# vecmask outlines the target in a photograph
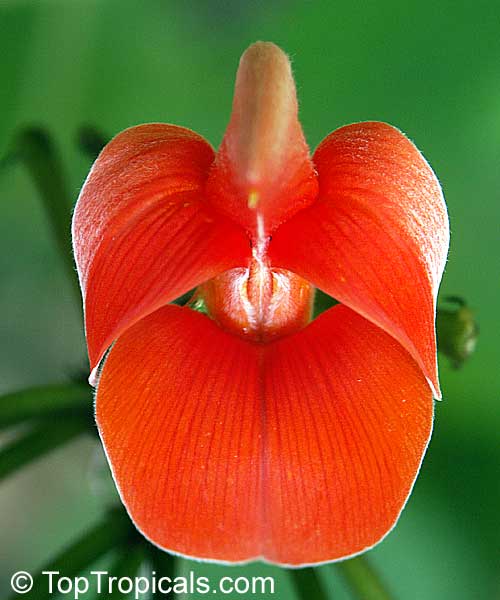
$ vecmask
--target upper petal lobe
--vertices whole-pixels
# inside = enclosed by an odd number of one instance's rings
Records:
[[[395,128],[382,123],[360,123],[344,127],[332,133],[320,144],[313,157],[318,173],[320,188],[319,199],[277,230],[270,245],[270,256],[274,265],[292,270],[375,323],[397,339],[414,357],[428,379],[436,397],[440,396],[437,373],[435,332],[434,328],[436,297],[448,250],[449,234],[447,213],[440,186],[432,170],[413,144]]]
[[[227,269],[244,263],[250,251],[248,239],[243,230],[215,212],[205,201],[203,189],[214,155],[212,148],[202,137],[187,129],[171,125],[151,124],[132,128],[121,133],[105,147],[93,167],[80,194],[73,220],[74,250],[84,297],[87,341],[91,368],[96,367],[107,347],[132,323],[204,281]]]

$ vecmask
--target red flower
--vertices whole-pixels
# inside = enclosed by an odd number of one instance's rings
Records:
[[[84,298],[88,349],[93,374],[114,341],[100,374],[95,402],[98,426],[121,497],[137,527],[155,544],[183,555],[231,562],[259,558],[290,566],[346,558],[378,543],[394,525],[410,493],[430,437],[433,415],[433,395],[439,396],[434,325],[436,296],[448,248],[448,220],[440,186],[429,165],[410,141],[394,127],[378,122],[351,124],[328,135],[311,158],[298,120],[295,88],[287,56],[271,43],[256,43],[243,54],[237,76],[232,117],[218,153],[202,138],[190,130],[167,124],[141,125],[122,132],[106,146],[91,170],[77,203],[73,226],[75,252]],[[211,317],[168,303],[197,285]],[[342,302],[310,322],[314,285]]]

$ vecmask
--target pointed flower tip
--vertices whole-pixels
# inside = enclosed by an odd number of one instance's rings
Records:
[[[279,168],[286,158],[285,145],[290,128],[297,120],[297,103],[295,86],[289,61],[285,53],[274,44],[266,42],[257,42],[248,48],[241,58],[236,79],[234,101],[230,127],[234,132],[230,152],[238,171],[237,175],[243,185],[262,186],[271,168]]]
[[[247,48],[240,58],[236,79],[234,102],[238,101],[246,96],[253,86],[257,87],[261,93],[266,91],[265,84],[269,84],[282,90],[293,109],[297,110],[296,91],[290,61],[286,53],[274,43],[258,41]]]
[[[266,41],[257,41],[252,44],[245,50],[240,59],[240,69],[245,65],[265,65],[274,62],[281,62],[286,68],[290,69],[290,63],[287,54],[278,46],[275,43]]]
[[[209,195],[213,204],[249,229],[255,226],[255,210],[260,213],[270,228],[278,224],[314,199],[316,192],[316,183],[307,145],[298,118],[298,108],[295,84],[289,59],[279,47],[269,42],[256,42],[247,49],[241,57],[236,77],[232,114],[208,185]]]
[[[97,386],[99,371],[99,366],[94,366],[96,367],[92,368],[91,372],[88,378],[88,382],[91,387],[95,387]]]
[[[427,376],[426,375],[426,379],[431,390],[434,399],[440,401],[438,400],[442,400],[442,393],[440,387],[439,381],[436,374],[436,377],[432,379]]]

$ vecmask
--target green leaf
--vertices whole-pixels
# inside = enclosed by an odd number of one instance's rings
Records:
[[[5,446],[0,451],[0,481],[17,470],[71,440],[89,429],[87,421],[83,419],[68,419],[60,422],[45,424],[38,424],[28,432],[21,435]]]
[[[75,577],[86,568],[93,564],[102,556],[113,549],[124,545],[127,540],[134,540],[138,535],[135,529],[131,524],[129,519],[122,507],[112,510],[105,516],[101,522],[64,550],[53,560],[44,566],[35,577],[32,590],[22,597],[28,600],[44,600],[55,596],[50,594],[48,576],[42,573],[49,571],[58,572],[65,577]],[[9,600],[16,600],[20,596],[12,595]]]
[[[44,129],[37,127],[27,127],[19,131],[14,139],[9,155],[22,162],[26,168],[40,196],[58,251],[75,294],[75,298],[81,311],[80,289],[73,258],[70,235],[71,225],[71,214],[73,202],[73,195],[68,192],[63,166],[50,135]]]
[[[0,397],[0,430],[7,427],[18,424],[31,419],[52,419],[65,416],[83,416],[88,415],[90,420],[92,409],[92,392],[89,386],[83,384],[69,383],[65,384],[41,386],[13,392]]]

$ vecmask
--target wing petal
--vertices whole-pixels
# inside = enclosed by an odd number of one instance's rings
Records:
[[[250,251],[247,237],[242,229],[216,213],[204,200],[204,184],[214,157],[213,149],[202,137],[187,129],[166,124],[150,124],[135,127],[121,133],[107,145],[96,161],[82,189],[75,211],[73,223],[74,250],[84,298],[87,341],[91,367],[95,368],[109,345],[131,324],[204,281],[227,269],[244,263]]]
[[[440,186],[432,170],[417,149],[401,132],[386,124],[373,122],[350,125],[333,132],[320,145],[314,155],[320,186],[319,200],[298,214],[275,232],[269,249],[273,264],[292,270],[378,325],[393,336],[411,353],[426,375],[436,397],[440,397],[436,358],[435,315],[436,298],[448,250],[449,234],[447,213]]]

